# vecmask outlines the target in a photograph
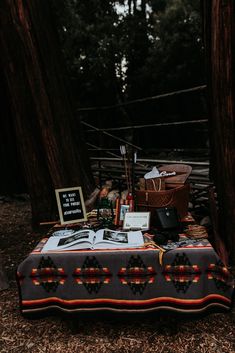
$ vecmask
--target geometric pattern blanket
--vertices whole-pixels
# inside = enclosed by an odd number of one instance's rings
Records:
[[[227,310],[231,308],[231,304],[234,287],[233,278],[208,241],[204,239],[165,251],[162,261],[159,261],[159,250],[154,248],[147,248],[112,250],[80,250],[45,253],[40,252],[47,239],[43,239],[29,256],[18,266],[17,277],[21,312],[25,314],[43,311],[50,309],[57,309],[67,312],[89,311],[96,310],[108,310],[126,312],[144,312],[158,310],[168,310],[186,313],[199,313],[211,308]]]

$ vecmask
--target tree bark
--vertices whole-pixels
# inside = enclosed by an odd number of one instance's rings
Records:
[[[235,266],[235,165],[235,135],[234,131],[235,127],[235,6],[233,0],[216,0],[212,1],[206,0],[204,3],[204,31],[207,62],[208,84],[208,88],[210,107],[209,127],[210,131],[211,161],[212,168],[211,173],[215,183],[218,195],[219,209],[219,223],[220,235],[224,241],[229,255],[229,262],[231,266]]]
[[[31,199],[33,219],[34,223],[44,220],[53,220],[56,216],[56,207],[54,189],[63,187],[82,186],[85,198],[92,192],[94,184],[88,157],[79,122],[75,119],[70,100],[68,86],[66,86],[63,64],[49,1],[43,0],[24,1],[20,0],[1,0],[0,15],[3,29],[0,36],[0,41],[2,50],[1,61],[5,74],[8,92],[11,103],[15,129],[29,192]]]
[[[0,184],[0,195],[10,195],[22,193],[26,193],[27,191],[25,183],[23,176],[21,164],[19,159],[19,155],[16,142],[16,138],[12,119],[12,115],[8,98],[6,91],[5,78],[2,71],[0,74],[0,86],[1,108],[1,117],[5,118],[1,120],[0,137],[0,159],[1,163]]]

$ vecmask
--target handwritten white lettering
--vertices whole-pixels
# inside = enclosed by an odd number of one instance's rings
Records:
[[[72,210],[66,211],[64,213],[65,216],[68,215],[79,213],[81,213],[81,210],[77,209],[76,210]]]
[[[71,202],[71,206],[79,206],[80,204],[80,202]]]

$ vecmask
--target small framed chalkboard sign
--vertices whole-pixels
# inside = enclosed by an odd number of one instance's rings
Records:
[[[68,224],[80,222],[85,221],[87,220],[86,211],[81,187],[73,187],[71,188],[57,189],[55,190],[60,220],[61,224]]]

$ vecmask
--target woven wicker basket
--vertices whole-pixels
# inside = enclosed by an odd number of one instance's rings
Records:
[[[181,219],[182,218],[187,215],[188,211],[189,194],[190,188],[189,184],[186,184],[178,186],[169,189],[160,191],[146,190],[136,190],[136,205],[138,211],[150,211],[152,221],[155,217],[154,209],[162,207],[175,207]]]

